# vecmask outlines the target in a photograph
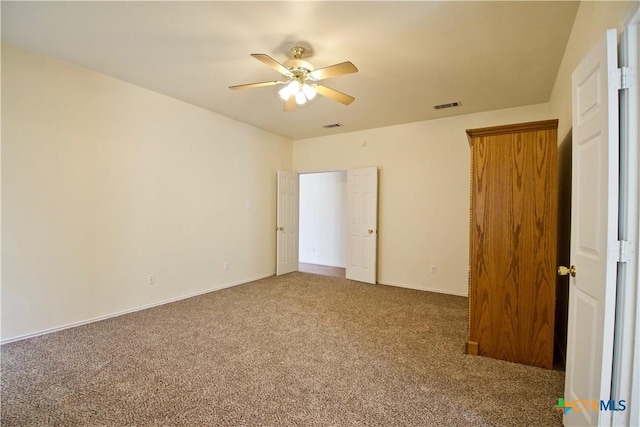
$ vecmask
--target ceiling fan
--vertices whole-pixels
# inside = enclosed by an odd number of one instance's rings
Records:
[[[318,83],[321,80],[357,72],[358,70],[352,62],[348,61],[315,70],[310,63],[302,59],[305,49],[295,45],[289,50],[293,58],[282,64],[265,54],[251,54],[251,56],[259,60],[279,72],[287,80],[279,81],[270,81],[230,86],[232,90],[278,85],[285,85],[278,93],[285,102],[283,111],[294,111],[297,105],[301,105],[315,97],[316,93],[346,105],[350,104],[356,98]]]

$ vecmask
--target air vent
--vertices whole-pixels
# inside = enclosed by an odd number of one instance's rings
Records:
[[[434,106],[434,109],[438,110],[443,109],[457,107],[461,105],[460,102],[450,102],[452,103],[447,103]]]
[[[323,128],[328,129],[340,127],[344,126],[340,123],[333,123],[331,124],[327,124],[322,126]]]

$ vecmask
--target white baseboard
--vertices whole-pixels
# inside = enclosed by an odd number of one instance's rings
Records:
[[[192,293],[145,305],[85,320],[80,321],[49,329],[5,339],[0,341],[0,345],[35,337],[83,325],[100,321],[143,310],[167,304],[194,297],[208,293],[240,285],[273,276],[272,272],[271,274],[260,276],[232,283],[215,286],[205,290]]]
[[[406,288],[416,290],[445,294],[457,296],[468,297],[467,293],[455,292],[448,290],[421,287],[413,285],[403,284],[386,281],[378,281],[378,284]]]

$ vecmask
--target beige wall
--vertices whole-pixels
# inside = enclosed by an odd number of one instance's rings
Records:
[[[380,167],[379,238],[379,279],[381,283],[467,296],[470,158],[465,129],[546,119],[550,118],[547,104],[531,106],[455,117],[317,138],[294,141],[293,148],[294,169],[300,172],[310,172],[376,166]],[[432,265],[436,265],[436,274],[429,273]]]
[[[607,29],[616,28],[620,34],[624,26],[625,20],[631,17],[631,12],[636,5],[638,1],[582,1],[580,5],[574,23],[556,79],[549,103],[552,116],[559,118],[559,125],[558,138],[560,144],[568,137],[571,127],[571,74],[583,58],[603,35]]]
[[[555,118],[559,119],[559,143],[570,137],[571,119],[571,72],[607,28],[615,27],[619,29],[637,2],[588,2],[581,2],[549,103],[500,111],[496,111],[305,140],[294,141],[294,168],[302,172],[342,169],[376,165],[381,168],[379,243],[379,280],[383,283],[464,295],[467,291],[469,183],[469,155],[465,129],[470,128]],[[436,265],[436,275],[430,274],[430,265]]]
[[[292,150],[290,141],[182,102],[100,74],[45,57],[2,46],[2,340],[9,339],[191,295],[275,273],[275,170],[292,168]],[[148,275],[156,275],[156,286],[147,285]],[[253,210],[244,210],[247,201],[253,202]],[[224,271],[222,262],[229,261],[231,269]]]
[[[377,165],[381,168],[379,278],[382,283],[467,295],[469,155],[464,129],[552,118],[560,118],[559,142],[570,143],[571,102],[570,73],[607,27],[620,27],[636,2],[586,2],[581,3],[549,103],[305,140],[290,141],[150,91],[72,65],[5,46],[2,51],[2,277],[1,340],[8,339],[123,312],[269,275],[274,273],[275,171],[280,168],[309,172]],[[156,286],[147,285],[148,275],[156,275]],[[252,202],[253,210],[245,210],[245,202]],[[437,274],[430,274],[430,265],[436,265]],[[221,268],[229,260],[230,270]]]

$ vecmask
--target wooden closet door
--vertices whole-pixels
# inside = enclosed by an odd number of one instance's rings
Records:
[[[472,137],[472,200],[470,280],[470,314],[469,349],[476,348],[477,354],[551,369],[553,362],[554,313],[555,309],[556,213],[556,138],[554,129],[520,131],[517,126],[495,128],[493,133]]]

